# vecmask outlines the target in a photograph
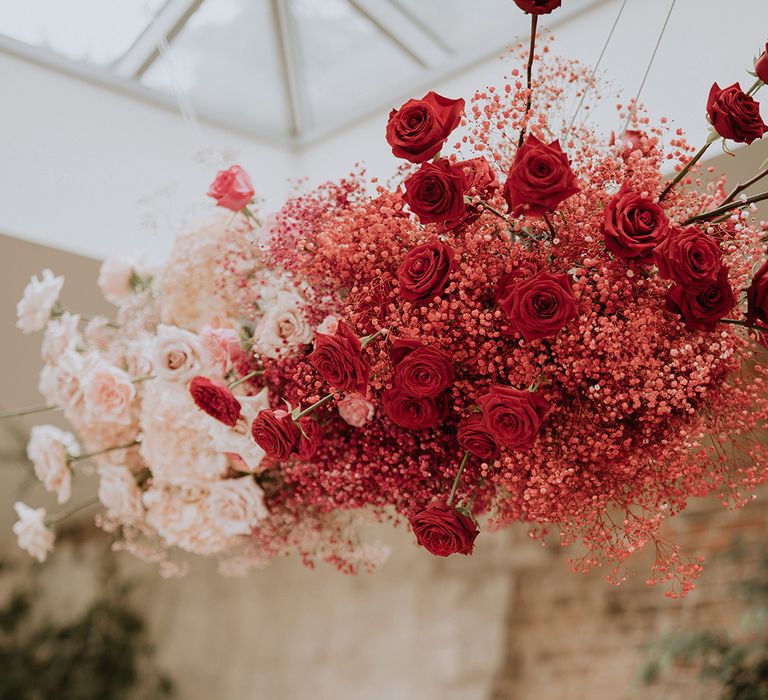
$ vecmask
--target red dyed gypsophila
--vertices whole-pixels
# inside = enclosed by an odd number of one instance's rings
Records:
[[[750,96],[745,93],[737,82],[730,86],[721,89],[718,84],[714,83],[709,94],[707,105],[707,112],[710,120],[717,133],[724,138],[737,142],[750,144],[768,131],[768,126],[763,121],[760,115],[759,104]]]
[[[336,331],[333,335],[321,333],[316,334],[315,345],[314,349],[307,359],[329,385],[335,390],[365,393],[367,388],[370,371],[370,365],[362,356],[362,346],[359,339],[343,321],[339,321]]]
[[[464,199],[468,186],[464,171],[460,165],[453,165],[448,159],[440,159],[433,162],[422,164],[419,170],[404,180],[405,192],[403,199],[422,224],[435,223],[442,223],[449,225],[459,222],[464,217],[467,208]]]
[[[207,195],[216,200],[218,206],[234,211],[240,211],[249,204],[254,195],[254,190],[247,172],[240,165],[234,165],[227,170],[220,171],[211,185]]]
[[[217,420],[231,427],[236,426],[241,414],[241,404],[226,385],[203,376],[195,376],[189,384],[189,392],[198,408],[202,410]]]
[[[483,412],[484,420],[497,445],[517,450],[527,450],[536,439],[543,419],[549,409],[549,404],[540,393],[526,390],[522,391],[509,387],[496,385],[486,394],[478,399],[477,404]]]
[[[441,294],[448,283],[450,275],[455,267],[455,263],[453,251],[449,246],[435,240],[415,247],[409,251],[403,260],[397,272],[397,276],[399,287],[399,295],[405,300],[417,303],[429,301]]]
[[[652,201],[633,191],[625,184],[609,202],[605,209],[602,227],[606,248],[619,257],[646,262],[650,261],[653,250],[666,239],[669,229],[669,222],[661,207]]]
[[[391,110],[386,130],[386,137],[395,156],[416,163],[422,163],[429,160],[438,153],[452,131],[459,125],[465,104],[463,99],[452,100],[430,91],[421,100],[413,99],[408,101],[398,110]]]
[[[301,438],[301,431],[290,413],[281,409],[263,409],[254,420],[251,427],[251,433],[254,440],[264,451],[268,457],[282,462],[288,460],[293,453],[298,449]]]
[[[434,555],[446,557],[456,553],[468,555],[472,554],[475,540],[479,532],[476,523],[469,517],[455,508],[442,503],[435,502],[430,504],[423,510],[412,516],[409,520],[418,543]]]
[[[434,397],[450,387],[455,377],[451,356],[447,353],[434,346],[425,346],[420,341],[413,339],[398,338],[393,341],[389,349],[389,353],[392,360],[394,371],[394,382],[397,387],[407,394],[417,397]]]

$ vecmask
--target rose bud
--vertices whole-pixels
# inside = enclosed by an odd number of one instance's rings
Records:
[[[561,202],[579,191],[577,179],[570,167],[570,162],[557,140],[547,145],[531,134],[517,153],[510,170],[504,188],[504,197],[510,212],[514,216],[524,215],[539,216],[555,209]]]
[[[561,0],[514,0],[515,4],[524,11],[531,14],[538,15],[548,14],[561,6]]]
[[[313,457],[319,448],[321,441],[321,432],[319,424],[309,416],[305,416],[299,420],[299,425],[302,433],[299,444],[297,455],[300,460],[307,461]]]
[[[484,413],[485,422],[497,445],[518,450],[525,450],[531,447],[535,441],[540,429],[542,420],[550,406],[539,392],[522,391],[509,387],[496,385],[489,392],[478,400],[478,405]]]
[[[348,395],[343,399],[337,402],[337,409],[340,416],[346,423],[354,427],[362,427],[366,424],[373,418],[375,411],[374,404],[361,394],[354,393]]]
[[[499,451],[492,434],[486,423],[482,414],[478,413],[471,414],[460,423],[457,436],[458,444],[465,450],[467,450],[480,459],[487,461],[494,459],[498,456]]]
[[[755,75],[764,83],[768,83],[768,42],[764,51],[755,62]]]
[[[506,297],[500,300],[499,305],[506,315],[509,322],[509,330],[520,332],[526,341],[554,336],[569,322],[579,315],[568,275],[562,274],[555,274],[542,270],[526,280],[517,281],[510,285],[509,279],[505,280],[505,288]]]
[[[460,165],[453,165],[446,158],[433,162],[423,164],[420,169],[407,178],[404,183],[405,191],[403,199],[422,224],[437,223],[449,226],[457,224],[464,218],[467,208],[464,198],[467,187],[466,175]]]
[[[474,520],[455,508],[439,502],[433,502],[423,510],[408,519],[418,543],[434,555],[445,557],[455,553],[468,555],[472,554],[474,543],[479,531]]]
[[[707,287],[701,290],[687,290],[679,284],[673,287],[667,292],[666,305],[667,310],[680,314],[687,329],[692,330],[714,331],[719,321],[723,318],[732,310],[736,303],[736,299],[728,280],[728,269],[722,266],[716,279]]]
[[[252,437],[270,458],[280,461],[286,461],[298,447],[301,439],[301,432],[290,413],[281,409],[263,409],[252,422],[251,431]]]
[[[343,321],[339,321],[335,334],[316,333],[315,350],[306,358],[310,363],[333,389],[344,391],[366,392],[370,373],[370,366],[366,360],[362,358],[362,346],[360,340]]]
[[[234,211],[239,211],[248,205],[254,195],[254,190],[250,179],[246,171],[240,165],[233,165],[229,170],[219,171],[207,194],[216,200],[218,206]]]
[[[714,82],[709,94],[707,106],[707,112],[712,125],[721,137],[740,143],[750,144],[755,140],[761,138],[768,128],[761,118],[758,103],[743,91],[738,83],[722,89]]]
[[[384,392],[381,397],[384,412],[394,423],[400,427],[413,430],[422,430],[436,427],[440,419],[445,415],[447,407],[444,395],[436,397],[415,397],[407,394],[399,388],[395,387]]]
[[[650,262],[652,252],[667,236],[669,229],[669,221],[661,207],[657,204],[632,191],[625,184],[610,201],[605,209],[602,227],[606,248],[616,256],[627,259],[635,259],[641,262]]]
[[[768,324],[768,260],[760,268],[754,276],[751,284],[747,292],[747,321],[750,325],[754,324],[756,320],[760,320],[764,324]]]
[[[386,138],[395,156],[416,163],[422,163],[429,160],[438,153],[452,131],[459,125],[464,109],[464,99],[451,100],[433,92],[429,92],[421,100],[413,99],[408,101],[398,110],[391,110],[386,129]]]
[[[684,229],[672,228],[668,236],[654,251],[653,255],[661,277],[672,280],[687,290],[700,290],[709,286],[717,277],[722,266],[721,251],[717,242],[711,237],[695,227],[689,227]]]
[[[454,370],[451,355],[433,346],[426,346],[416,340],[410,339],[395,339],[392,343],[389,350],[394,368],[394,384],[409,395],[419,397],[432,397],[436,396],[449,387],[454,381]]]
[[[403,299],[416,303],[427,303],[440,294],[448,284],[449,277],[455,266],[453,250],[446,245],[436,240],[435,241],[414,247],[407,253],[398,270],[397,275],[399,286],[399,294]]]
[[[241,404],[226,385],[203,376],[196,376],[190,381],[189,391],[196,405],[210,416],[231,427],[236,426],[241,414]]]

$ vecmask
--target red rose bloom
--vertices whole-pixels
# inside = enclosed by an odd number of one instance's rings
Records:
[[[434,555],[446,557],[452,554],[457,553],[468,555],[472,553],[475,539],[479,533],[476,523],[469,517],[455,508],[439,502],[433,502],[423,510],[411,517],[409,521],[418,543]]]
[[[754,67],[756,76],[765,83],[768,83],[768,44],[767,42],[765,49],[756,61]]]
[[[214,381],[204,376],[196,376],[190,381],[189,391],[196,405],[209,415],[232,428],[238,422],[241,412],[241,404],[224,383]]]
[[[464,196],[467,189],[467,180],[460,165],[453,165],[446,158],[433,162],[423,164],[420,169],[405,180],[405,192],[403,199],[422,224],[433,223],[444,223],[448,225],[460,222],[466,213],[467,206],[464,201]]]
[[[695,227],[689,227],[684,229],[672,228],[667,237],[654,251],[653,256],[662,277],[673,281],[688,291],[705,289],[716,279],[722,266],[721,253],[718,243],[711,237]]]
[[[264,450],[268,457],[285,462],[298,447],[301,437],[301,432],[289,412],[281,409],[263,409],[254,420],[251,427],[251,434],[256,443]]]
[[[218,206],[235,211],[240,211],[250,202],[254,194],[254,190],[250,179],[246,171],[240,165],[233,165],[229,170],[219,171],[214,181],[210,186],[208,195],[216,200]]]
[[[576,304],[568,276],[564,274],[555,274],[542,270],[526,280],[510,284],[515,278],[503,278],[506,296],[499,301],[499,306],[506,314],[511,331],[519,331],[526,341],[554,336],[570,321],[578,315]]]
[[[687,329],[694,330],[713,331],[717,327],[718,321],[726,316],[736,304],[736,300],[728,280],[728,273],[727,268],[722,266],[716,279],[707,287],[701,290],[687,290],[681,286],[677,285],[671,288],[667,293],[666,308],[670,311],[680,314]]]
[[[519,8],[528,13],[538,15],[548,14],[561,6],[561,0],[514,0],[515,3]]]
[[[306,358],[332,388],[338,390],[366,393],[370,371],[370,367],[367,361],[361,357],[362,349],[360,340],[343,321],[339,321],[336,332],[332,335],[320,333],[316,334],[314,351]]]
[[[707,106],[707,112],[710,120],[717,133],[724,138],[737,142],[750,144],[755,140],[761,138],[768,128],[760,116],[759,105],[754,99],[745,93],[737,82],[730,86],[722,89],[714,82],[709,94]]]
[[[498,456],[498,448],[491,432],[486,423],[482,414],[478,413],[471,414],[460,423],[457,436],[459,445],[465,450],[469,451],[475,456],[485,461],[493,459]]]
[[[440,294],[447,285],[449,277],[455,266],[454,255],[450,247],[437,241],[433,241],[413,248],[407,253],[400,266],[397,273],[400,296],[405,300],[417,303],[427,303]]]
[[[578,182],[570,167],[570,162],[557,140],[547,145],[531,134],[516,154],[504,187],[504,198],[513,217],[521,214],[540,216],[555,209],[561,202],[579,191]]]
[[[509,387],[496,385],[476,402],[483,412],[485,422],[497,445],[518,450],[530,449],[538,434],[542,419],[550,406],[538,392],[522,391]]]
[[[416,163],[422,163],[429,160],[438,153],[452,131],[459,125],[464,108],[464,99],[451,100],[433,92],[429,92],[421,100],[411,99],[398,110],[391,110],[386,129],[386,138],[395,156]]]
[[[385,414],[397,425],[403,428],[414,430],[421,430],[436,427],[439,420],[446,414],[446,404],[444,394],[437,397],[417,397],[409,395],[399,388],[395,387],[386,391],[382,395],[382,406]]]
[[[753,324],[758,319],[768,325],[768,261],[761,266],[761,267],[754,276],[751,284],[747,292],[747,301],[748,305],[746,317],[748,323]]]
[[[321,437],[320,426],[315,420],[308,416],[299,419],[299,423],[301,435],[297,455],[300,460],[307,461],[311,459],[315,454],[320,445]]]
[[[650,260],[653,249],[665,239],[669,230],[669,222],[661,207],[657,204],[632,191],[625,185],[610,201],[605,209],[602,227],[606,248],[615,255],[627,259],[634,259],[645,262]]]
[[[436,396],[446,389],[453,383],[455,375],[451,355],[433,346],[426,346],[416,340],[410,339],[395,339],[390,347],[390,354],[394,367],[394,384],[405,393],[417,397],[432,397]]]

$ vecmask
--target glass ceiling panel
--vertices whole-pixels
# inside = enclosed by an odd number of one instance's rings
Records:
[[[0,5],[0,33],[30,45],[49,49],[70,59],[97,65],[106,66],[120,58],[148,26],[165,3],[165,0],[1,0]]]
[[[141,83],[174,95],[174,84],[196,107],[210,114],[226,117],[225,121],[237,123],[258,130],[267,130],[287,135],[291,128],[270,0],[206,0],[174,39],[169,52],[170,63],[160,56],[141,77]]]
[[[421,67],[347,0],[291,0],[289,6],[295,23],[306,98],[312,120],[315,124],[337,119],[351,112],[360,112],[370,105],[375,105],[389,95],[402,92],[404,84],[420,73]]]

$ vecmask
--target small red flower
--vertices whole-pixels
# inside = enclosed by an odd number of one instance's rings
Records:
[[[475,540],[479,532],[475,521],[455,508],[439,502],[433,502],[423,510],[410,517],[409,521],[418,543],[434,555],[445,557],[455,553],[467,555],[472,554]]]
[[[218,206],[235,211],[239,211],[249,204],[254,195],[254,190],[250,179],[246,171],[240,165],[233,165],[230,169],[219,172],[210,187],[208,195],[216,200]]]
[[[254,420],[251,427],[251,433],[254,440],[265,452],[269,457],[279,461],[286,461],[298,447],[301,439],[301,433],[298,426],[289,412],[281,409],[263,409]]]
[[[241,416],[241,404],[224,383],[214,381],[204,376],[196,376],[190,381],[189,391],[196,405],[210,416],[231,427],[235,426]]]

